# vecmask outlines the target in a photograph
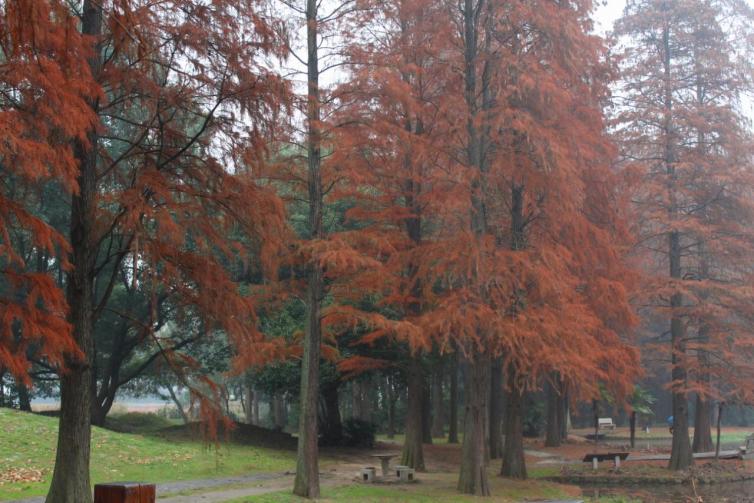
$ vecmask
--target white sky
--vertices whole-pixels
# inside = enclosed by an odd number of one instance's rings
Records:
[[[612,29],[613,24],[621,15],[627,0],[598,0],[594,3],[598,6],[595,13],[595,28],[598,33],[603,34]]]

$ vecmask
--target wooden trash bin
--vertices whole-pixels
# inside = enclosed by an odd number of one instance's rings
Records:
[[[130,482],[119,483],[97,484],[94,490],[94,503],[155,503],[156,499],[156,489],[154,484],[149,484]]]

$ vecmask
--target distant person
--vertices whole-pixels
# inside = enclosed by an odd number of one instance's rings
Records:
[[[667,421],[671,435],[673,434],[674,426],[674,418],[672,415],[667,418]]]

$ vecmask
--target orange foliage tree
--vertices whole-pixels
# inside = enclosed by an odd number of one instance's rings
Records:
[[[466,424],[459,491],[487,495],[485,438],[492,360],[502,356],[506,370],[509,408],[503,474],[524,478],[521,407],[525,390],[535,388],[545,376],[557,371],[581,399],[596,395],[598,380],[606,383],[620,395],[626,395],[637,373],[638,355],[622,338],[635,319],[628,303],[628,276],[619,244],[626,238],[614,177],[608,169],[613,151],[604,134],[599,106],[608,76],[600,62],[600,41],[587,35],[589,2],[537,2],[504,6],[484,1],[465,1],[459,10],[449,5],[419,5],[409,2],[382,2],[369,31],[381,35],[353,52],[357,70],[349,88],[356,96],[339,161],[350,168],[356,185],[363,184],[359,208],[350,214],[369,224],[361,234],[379,243],[386,269],[371,281],[419,332],[402,331],[414,345],[459,351],[465,363]],[[398,333],[396,326],[372,315],[365,320],[376,328],[363,341]],[[417,225],[421,233],[413,240],[411,232]]]
[[[278,353],[279,344],[266,345],[257,328],[253,302],[241,294],[223,265],[244,254],[246,241],[228,236],[246,236],[255,244],[263,263],[273,268],[283,224],[282,205],[274,194],[257,184],[254,178],[267,157],[266,144],[278,111],[286,99],[287,86],[263,64],[262,58],[283,55],[274,21],[264,16],[260,2],[228,0],[207,5],[179,0],[156,5],[142,1],[83,2],[80,29],[89,44],[87,67],[102,91],[86,95],[89,112],[99,117],[73,145],[73,156],[78,165],[78,190],[72,198],[70,239],[72,271],[67,280],[69,317],[81,354],[70,354],[69,371],[61,376],[61,413],[57,457],[47,502],[90,502],[89,466],[90,408],[94,354],[93,328],[110,297],[126,260],[133,263],[131,282],[150,292],[154,300],[167,295],[180,316],[196,318],[208,335],[221,330],[238,350],[238,366]],[[210,403],[218,391],[205,381],[205,392],[195,396],[206,415],[218,412]],[[162,347],[162,356],[176,369],[193,363],[168,347]],[[150,318],[142,321],[146,334],[160,347],[159,335],[153,332],[156,300]]]
[[[62,368],[65,353],[76,354],[69,324],[65,321],[66,307],[64,295],[48,274],[31,272],[17,246],[21,240],[27,241],[44,256],[66,255],[68,248],[66,240],[33,212],[30,203],[45,184],[56,183],[63,191],[76,192],[77,165],[71,142],[85,140],[85,132],[94,125],[95,118],[84,98],[99,93],[99,88],[92,79],[85,59],[90,52],[77,30],[76,21],[62,1],[7,1],[0,8],[0,40],[3,56],[0,75],[0,125],[4,140],[0,146],[0,368],[7,370],[20,382],[28,379],[30,351],[45,358],[52,368]]]
[[[673,440],[670,469],[686,469],[693,461],[688,429],[688,393],[697,393],[694,450],[711,450],[710,425],[710,399],[724,399],[727,391],[743,401],[751,400],[752,340],[748,327],[752,314],[751,267],[747,264],[752,251],[751,202],[753,175],[751,160],[752,137],[739,103],[741,95],[751,89],[750,57],[754,13],[744,1],[630,1],[616,29],[620,45],[623,73],[615,101],[615,135],[621,146],[628,172],[635,183],[632,196],[637,214],[638,249],[644,252],[646,278],[643,304],[650,306],[648,317],[662,320],[670,329],[659,337],[672,362]]]

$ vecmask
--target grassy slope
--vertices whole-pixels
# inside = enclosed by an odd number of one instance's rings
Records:
[[[155,482],[219,477],[258,472],[273,472],[291,470],[295,465],[295,453],[237,445],[221,445],[218,451],[199,442],[169,440],[135,434],[123,434],[94,427],[92,439],[92,472],[93,482],[125,480],[139,480]],[[0,408],[0,501],[45,494],[53,469],[57,434],[57,419]],[[8,481],[14,474],[22,476],[26,481],[14,482]]]

